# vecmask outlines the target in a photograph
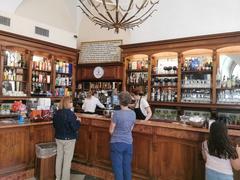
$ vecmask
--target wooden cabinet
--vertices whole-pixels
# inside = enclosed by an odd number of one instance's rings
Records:
[[[111,80],[120,81],[122,80],[122,64],[120,63],[115,63],[111,64],[98,64],[82,65],[78,65],[77,69],[77,73],[76,80],[79,81],[83,81],[87,80],[94,81],[94,80],[101,81]],[[94,69],[98,66],[103,67],[104,73],[102,77],[98,79],[95,77],[94,76]]]
[[[110,135],[108,130],[108,126],[107,128],[103,127],[93,127],[92,130],[92,140],[91,144],[92,144],[90,151],[91,151],[91,156],[90,160],[92,164],[93,165],[97,167],[108,168],[106,169],[111,169],[110,150]],[[110,124],[108,123],[107,123],[108,125]]]
[[[29,144],[30,140],[29,133],[29,129],[20,127],[16,128],[12,129],[13,128],[5,129],[0,131],[0,147],[1,145],[0,152],[1,156],[0,161],[0,176],[4,174],[5,174],[17,171],[28,167],[30,158],[29,157]]]
[[[91,136],[90,132],[91,128],[88,121],[83,118],[82,118],[81,122],[81,126],[79,132],[78,138],[76,142],[74,154],[74,159],[79,162],[87,164],[89,164],[90,148],[92,146],[91,141]]]
[[[240,96],[238,95],[240,90],[240,74],[238,73],[240,69],[240,65],[238,60],[240,56],[240,45],[239,41],[240,37],[240,32],[228,33],[193,37],[145,43],[125,45],[121,45],[122,51],[122,56],[124,60],[124,74],[123,85],[124,89],[131,90],[129,87],[129,82],[135,82],[134,87],[140,87],[147,95],[149,103],[153,111],[154,119],[166,120],[179,120],[179,115],[186,114],[185,110],[190,111],[194,114],[202,115],[203,110],[205,114],[210,114],[209,118],[222,119],[229,124],[230,128],[240,129],[240,114],[236,111],[240,109]],[[136,56],[139,59],[145,59],[148,61],[148,79],[147,86],[135,83],[142,80],[141,76],[134,75],[128,74],[130,68],[134,67],[134,69],[138,67],[135,61]],[[164,108],[168,111],[177,111],[177,118],[171,119],[167,117],[163,117],[159,114]],[[229,109],[237,109],[234,113],[226,114]],[[139,66],[138,71],[142,70],[141,64],[139,60]],[[172,64],[171,59],[175,59],[176,63]]]
[[[52,124],[48,123],[42,124],[40,123],[33,126],[32,125],[26,126],[12,126],[14,127],[9,126],[5,128],[1,126],[0,135],[0,155],[1,153],[0,160],[0,178],[8,174],[13,174],[19,171],[21,171],[34,168],[35,154],[35,145],[38,143],[50,142],[54,141]]]
[[[0,95],[0,100],[8,97],[27,98],[31,96],[40,95],[45,96],[51,92],[51,97],[57,96],[70,95],[74,94],[75,90],[76,63],[77,53],[76,49],[69,48],[46,42],[25,37],[10,33],[0,31],[0,40],[1,38],[0,47],[0,53],[1,57],[0,70],[1,70],[0,77],[0,86],[1,90]],[[61,62],[65,65],[64,69],[61,73],[65,72],[64,70],[71,69],[71,74],[71,78],[67,77],[68,74],[60,75],[64,77],[62,79],[61,77],[62,83],[55,86],[59,76],[56,73],[56,69],[55,62]],[[62,88],[61,93],[58,91],[60,87]],[[68,65],[71,64],[71,68]],[[69,83],[71,80],[71,84]]]

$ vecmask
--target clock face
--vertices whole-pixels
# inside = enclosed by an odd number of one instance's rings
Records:
[[[95,66],[93,73],[95,78],[99,79],[99,78],[103,77],[104,73],[104,69],[102,67],[98,66],[96,68]]]

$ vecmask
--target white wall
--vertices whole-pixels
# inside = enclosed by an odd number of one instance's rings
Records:
[[[131,43],[151,41],[176,38],[219,33],[225,32],[240,31],[240,23],[239,19],[240,15],[240,0],[159,0],[158,11],[139,28],[135,29],[131,34],[130,38]]]
[[[16,15],[30,19],[46,24],[51,25],[60,29],[74,33],[76,33],[76,6],[77,0],[23,0],[23,1],[16,10],[15,13]]]
[[[116,34],[113,29],[108,31],[107,29],[100,28],[100,26],[93,24],[88,18],[84,16],[80,20],[78,36],[78,43],[77,47],[80,48],[80,44],[81,42],[96,41],[115,40],[123,40],[123,44],[129,43],[129,35],[130,37],[129,31],[122,31],[121,29],[119,34]]]
[[[71,33],[55,27],[37,22],[29,19],[14,15],[14,14],[3,12],[0,11],[0,15],[5,16],[11,18],[11,25],[10,27],[2,25],[0,25],[0,30],[1,30],[17,34],[41,40],[46,41],[65,46],[69,47],[76,48],[77,40],[73,37],[75,33]],[[41,36],[35,34],[35,26],[39,26],[50,30],[49,37],[49,38]]]

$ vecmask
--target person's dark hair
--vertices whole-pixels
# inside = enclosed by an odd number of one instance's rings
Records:
[[[142,96],[144,94],[142,90],[140,88],[136,88],[132,90],[132,92],[134,95],[138,95]]]
[[[228,159],[234,159],[238,158],[238,154],[237,154],[236,150],[231,143],[230,139],[227,133],[227,128],[225,124],[221,122],[215,122],[211,124],[208,142],[208,150],[210,155],[215,156],[219,158]]]
[[[119,97],[119,99],[120,105],[124,106],[128,106],[128,105],[131,101],[131,94],[130,96],[129,92],[121,92],[118,97]]]

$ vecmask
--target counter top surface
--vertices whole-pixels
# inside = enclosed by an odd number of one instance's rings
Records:
[[[7,128],[21,127],[32,126],[41,125],[52,124],[52,121],[40,122],[31,122],[27,121],[22,124],[20,124],[16,121],[11,123],[4,123],[0,121],[0,129]]]
[[[166,122],[154,121],[147,121],[137,120],[136,123],[138,125],[150,126],[155,127],[161,127],[165,128],[174,129],[190,131],[205,133],[208,133],[209,131],[209,129],[203,128],[196,128],[189,125],[184,125],[180,123],[175,122],[171,123]],[[99,115],[93,114],[89,114],[77,113],[77,115],[83,118],[96,119],[109,121],[112,119]],[[229,129],[228,132],[229,135],[234,136],[240,136],[240,130],[235,130]]]

